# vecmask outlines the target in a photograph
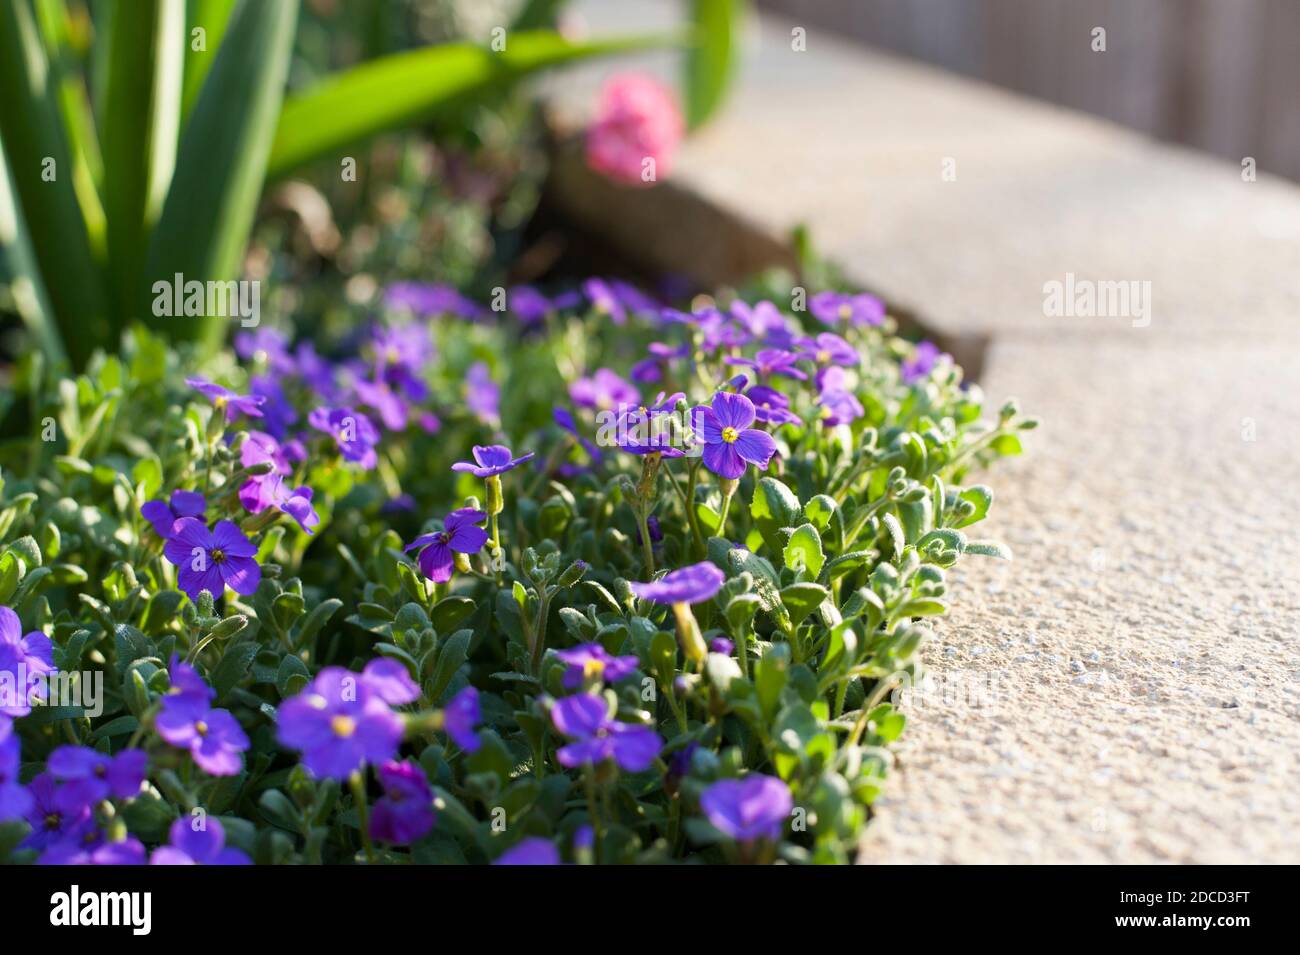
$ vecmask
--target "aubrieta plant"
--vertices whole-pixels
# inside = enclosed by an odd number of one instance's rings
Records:
[[[39,430],[0,451],[0,860],[47,863],[844,863],[852,860],[904,725],[893,693],[916,678],[927,619],[947,612],[947,571],[966,555],[1008,557],[1004,547],[967,536],[989,511],[993,492],[970,478],[994,458],[1021,453],[1020,433],[1035,426],[1010,403],[986,420],[981,393],[938,348],[897,338],[883,304],[868,295],[825,292],[788,311],[768,301],[700,299],[676,310],[621,282],[595,279],[561,297],[515,288],[497,313],[444,288],[404,285],[390,289],[370,327],[342,342],[295,341],[268,327],[239,333],[234,349],[200,369],[140,328],[127,333],[120,355],[96,354],[83,375],[46,384],[38,361],[27,362],[17,381]]]

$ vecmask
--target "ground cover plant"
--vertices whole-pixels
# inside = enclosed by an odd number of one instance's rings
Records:
[[[484,304],[443,286],[399,283],[336,341],[253,328],[206,362],[136,326],[116,353],[96,352],[77,376],[51,375],[29,360],[13,385],[34,426],[0,450],[0,860],[51,863],[206,863],[851,862],[905,722],[891,695],[916,676],[928,618],[946,613],[948,569],[965,557],[1009,557],[1004,547],[971,536],[994,499],[976,475],[994,458],[1021,453],[1021,433],[1035,426],[1011,403],[989,413],[979,388],[933,345],[899,339],[882,303],[867,295],[774,286],[670,307],[625,283],[594,278],[569,291],[506,288]]]

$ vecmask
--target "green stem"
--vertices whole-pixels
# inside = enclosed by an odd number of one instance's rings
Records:
[[[642,548],[642,552],[645,580],[651,580],[655,573],[655,567],[653,553],[653,549],[648,526],[648,507],[643,503],[637,509]]]
[[[602,858],[603,841],[604,837],[603,822],[598,806],[595,777],[595,767],[589,763],[584,769],[583,775],[585,792],[594,835],[594,864],[599,864]]]
[[[356,771],[349,777],[349,782],[358,814],[360,826],[361,837],[368,863],[374,864],[375,860],[374,849],[369,830],[369,812],[364,780],[361,771]]]
[[[734,479],[730,481],[724,481],[723,496],[718,528],[718,537],[725,537],[725,525],[731,502],[737,488],[738,484]]]
[[[694,556],[698,559],[702,559],[706,553],[706,549],[702,533],[699,524],[695,504],[695,491],[698,474],[698,461],[694,461],[689,467],[687,489],[685,495],[685,504],[688,522],[692,533],[695,550]]]

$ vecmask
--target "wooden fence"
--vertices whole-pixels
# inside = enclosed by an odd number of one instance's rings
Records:
[[[1237,160],[1253,156],[1260,170],[1300,180],[1300,0],[758,0],[760,6],[812,27],[818,27],[1039,98],[1102,116],[1168,140],[1186,144]],[[1094,28],[1105,28],[1105,52],[1094,52]]]

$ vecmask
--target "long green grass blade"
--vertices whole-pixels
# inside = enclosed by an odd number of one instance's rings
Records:
[[[551,31],[509,32],[503,52],[464,42],[422,48],[363,63],[285,101],[267,171],[270,177],[286,175],[302,164],[382,132],[423,120],[453,101],[523,77],[534,71],[590,57],[676,42],[672,37],[634,38],[574,43]]]
[[[740,34],[746,6],[745,0],[691,0],[691,17],[694,24],[696,41],[687,52],[685,63],[685,111],[688,128],[695,129],[708,120],[722,103],[735,70],[740,40]]]
[[[74,184],[74,168],[60,111],[56,84],[28,0],[9,0],[0,4],[0,135],[4,140],[14,191],[55,316],[74,362],[80,365],[97,344],[106,343],[111,335],[100,267],[95,259]]]
[[[113,16],[107,40],[108,70],[102,119],[105,172],[104,202],[107,219],[109,265],[116,312],[127,317],[139,294],[140,272],[143,266],[148,233],[159,213],[174,171],[178,136],[184,28],[184,0],[136,0],[128,16]]]
[[[203,82],[214,61],[234,10],[236,0],[189,0],[186,6],[188,10],[182,103],[182,117],[188,117],[196,102]],[[201,45],[204,49],[195,49]]]
[[[66,364],[66,354],[61,337],[53,321],[48,295],[37,269],[27,230],[17,203],[3,145],[0,141],[0,281],[9,285],[14,307],[26,326],[33,340],[53,366]]]
[[[260,195],[277,120],[283,99],[298,11],[298,0],[244,0],[236,10],[181,137],[176,168],[163,210],[152,236],[139,302],[140,315],[153,324],[164,325],[173,338],[200,338],[209,349],[223,339],[229,321],[211,314],[204,319],[155,318],[149,306],[154,299],[153,284],[161,279],[170,283],[178,272],[187,281],[222,281],[235,279]]]
[[[99,195],[103,174],[102,158],[89,97],[80,63],[81,51],[76,46],[88,42],[84,37],[74,42],[73,22],[63,0],[34,0],[34,10],[40,32],[44,39],[52,71],[57,78],[60,100],[74,161],[77,165],[77,190],[92,237],[92,245],[97,243],[102,247],[103,218]],[[82,21],[80,33],[85,32],[89,22]]]

